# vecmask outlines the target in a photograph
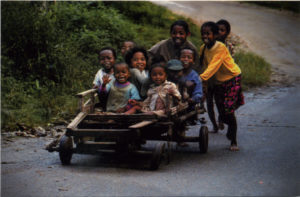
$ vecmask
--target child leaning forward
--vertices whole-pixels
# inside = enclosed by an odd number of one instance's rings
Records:
[[[234,111],[240,106],[244,104],[244,98],[242,93],[241,84],[241,71],[238,65],[234,61],[225,45],[218,41],[216,41],[218,34],[218,27],[216,23],[212,22],[205,22],[201,27],[201,33],[204,44],[200,49],[200,52],[206,48],[204,54],[204,62],[208,65],[204,72],[200,75],[201,79],[205,81],[209,80],[213,76],[215,76],[215,90],[216,104],[219,112],[220,118],[224,123],[228,125],[228,128],[226,136],[231,142],[230,150],[235,151],[239,150],[236,137],[237,133],[237,123]]]

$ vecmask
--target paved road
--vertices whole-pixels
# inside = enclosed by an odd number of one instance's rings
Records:
[[[33,139],[15,138],[9,142],[3,139],[1,148],[1,195],[6,197],[33,196],[234,196],[293,196],[300,195],[300,174],[299,170],[300,156],[299,150],[300,146],[300,85],[296,84],[289,87],[272,87],[254,90],[246,94],[246,105],[238,109],[238,140],[241,151],[234,153],[228,151],[228,143],[223,130],[218,134],[210,134],[209,147],[208,153],[204,155],[199,154],[197,144],[192,144],[187,148],[173,149],[172,162],[168,165],[163,164],[158,171],[149,171],[145,169],[147,158],[130,158],[119,161],[113,157],[89,155],[73,155],[72,166],[61,166],[57,153],[49,153],[42,149],[46,143],[50,141],[50,138],[37,138]],[[188,130],[188,135],[197,135],[199,125]],[[252,24],[252,19],[243,18],[247,23]],[[261,15],[261,11],[257,10],[257,15]],[[287,31],[288,39],[291,31]],[[237,15],[242,17],[247,15]]]
[[[225,130],[217,134],[209,134],[209,152],[205,155],[198,154],[198,144],[192,144],[187,148],[174,149],[172,161],[169,165],[163,164],[159,170],[154,172],[147,170],[147,158],[140,157],[121,161],[109,156],[81,155],[73,155],[72,166],[61,166],[57,153],[49,153],[41,148],[50,138],[27,139],[23,138],[15,139],[11,142],[2,144],[2,161],[1,178],[2,196],[90,196],[222,196],[230,196],[234,195],[241,196],[272,196],[276,195],[292,196],[299,195],[300,176],[299,169],[300,157],[299,153],[300,145],[300,119],[299,112],[300,86],[285,88],[272,88],[262,91],[258,90],[253,93],[246,93],[246,105],[238,110],[238,139],[241,150],[233,154],[227,149],[229,144],[225,136]],[[199,125],[187,131],[189,135],[197,135]],[[292,95],[296,99],[289,99]]]

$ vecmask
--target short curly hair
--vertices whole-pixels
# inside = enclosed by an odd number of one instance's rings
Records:
[[[203,23],[201,27],[201,34],[202,32],[205,27],[209,27],[213,33],[214,35],[218,35],[219,34],[219,30],[218,26],[215,22],[210,21]]]
[[[148,62],[148,54],[146,50],[147,49],[145,49],[142,47],[135,47],[131,49],[126,53],[125,57],[125,61],[131,68],[131,60],[133,57],[135,53],[139,52],[143,53],[143,54],[145,57],[147,64]]]

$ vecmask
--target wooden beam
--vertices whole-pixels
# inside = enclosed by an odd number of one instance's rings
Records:
[[[97,91],[97,89],[91,89],[86,91],[76,94],[78,95],[75,96],[79,97],[80,97],[80,98],[92,93],[96,93]]]
[[[87,116],[87,113],[85,112],[80,112],[75,118],[67,127],[67,129],[75,129],[80,122]]]
[[[157,122],[157,120],[154,120],[150,121],[143,121],[130,126],[129,127],[129,128],[134,129],[136,129],[144,127],[152,124],[156,122]]]

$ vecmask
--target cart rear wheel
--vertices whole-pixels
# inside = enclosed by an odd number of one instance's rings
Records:
[[[158,169],[162,159],[165,149],[165,143],[159,142],[161,143],[156,144],[155,149],[153,152],[151,161],[150,168],[152,170],[156,170]]]
[[[69,165],[72,157],[73,151],[73,143],[72,138],[64,135],[60,140],[59,145],[59,156],[62,164],[65,165]]]
[[[208,130],[207,126],[201,126],[201,127],[199,131],[199,145],[200,153],[206,153],[208,149]]]

